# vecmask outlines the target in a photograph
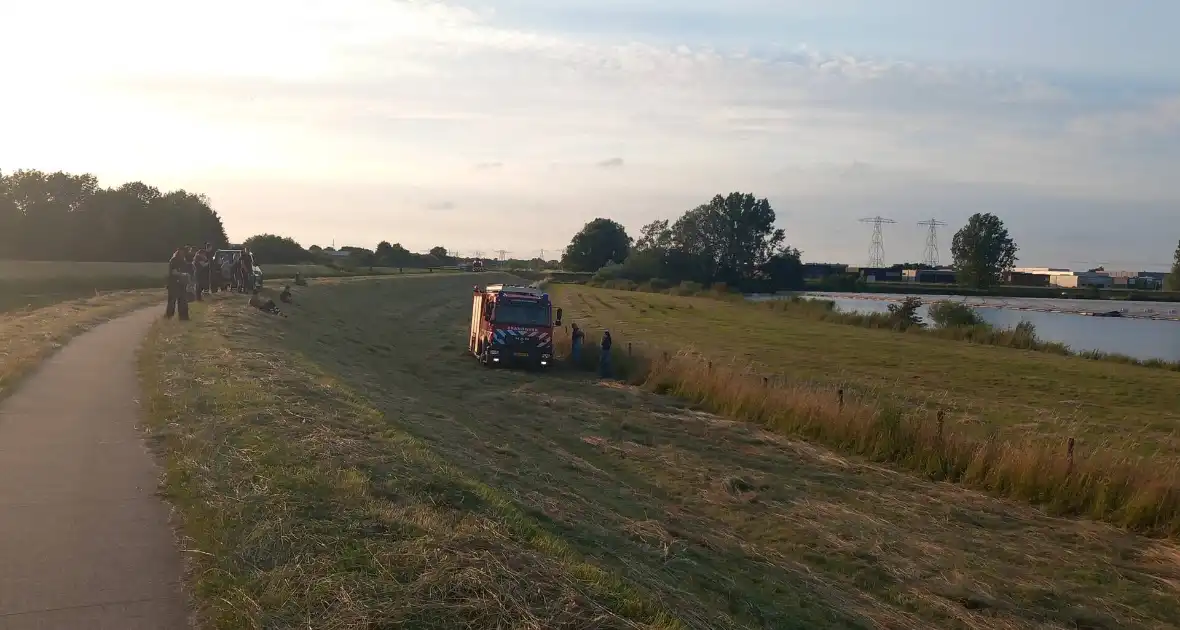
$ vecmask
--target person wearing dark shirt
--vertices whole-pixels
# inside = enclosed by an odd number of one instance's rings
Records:
[[[611,378],[611,354],[612,340],[609,330],[604,330],[600,347],[600,376],[604,378]]]
[[[195,294],[193,297],[198,301],[203,301],[203,294],[206,287],[204,281],[208,276],[209,263],[204,249],[199,249],[195,251],[193,262],[193,269],[194,275],[190,284],[195,285]]]
[[[247,248],[242,249],[240,261],[241,261],[243,285],[245,291],[250,292],[254,289],[253,283],[254,279],[253,272],[254,261],[252,253]]]
[[[584,342],[584,331],[575,323],[571,323],[571,361],[576,366],[580,365],[582,349]]]
[[[169,262],[169,272],[167,282],[167,292],[168,296],[165,316],[170,319],[174,314],[178,314],[181,321],[189,320],[187,288],[191,266],[187,248],[179,248],[173,255]]]

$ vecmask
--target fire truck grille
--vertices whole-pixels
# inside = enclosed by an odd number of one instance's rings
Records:
[[[551,333],[539,330],[517,329],[498,329],[494,331],[493,343],[498,345],[536,347],[550,346],[552,342]]]

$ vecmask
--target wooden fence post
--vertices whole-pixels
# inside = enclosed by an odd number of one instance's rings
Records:
[[[941,445],[943,441],[944,427],[944,412],[941,408],[937,412],[937,439],[940,445]]]
[[[765,376],[763,376],[762,380],[763,382],[763,386],[768,388],[769,384],[769,378]]]
[[[627,348],[627,352],[628,356],[632,356],[632,343],[628,341]]]
[[[841,411],[844,406],[844,392],[843,388],[839,388],[837,392],[838,396],[838,404]]]
[[[1067,443],[1067,456],[1068,460],[1067,465],[1067,475],[1072,474],[1074,463],[1075,439],[1070,437]]]

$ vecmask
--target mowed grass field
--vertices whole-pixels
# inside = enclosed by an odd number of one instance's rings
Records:
[[[93,295],[97,292],[160,287],[167,274],[167,263],[83,262],[51,261],[20,261],[0,260],[0,312],[12,309],[44,306],[65,299]],[[261,265],[267,279],[292,278],[297,272],[308,278],[347,275],[339,270],[321,265],[306,264],[302,265]],[[372,273],[377,274],[397,273],[397,269],[375,268]],[[361,270],[366,274],[370,273],[367,268]]]
[[[895,472],[687,408],[678,401],[562,369],[543,374],[482,368],[465,352],[473,278],[449,276],[319,281],[298,292],[284,319],[262,314],[231,297],[196,306],[192,323],[160,322],[142,356],[151,431],[167,467],[166,494],[178,508],[194,596],[209,628],[580,628],[866,628],[1163,628],[1180,619],[1180,551],[1173,542],[1138,537],[1101,524],[1049,517],[1032,508]],[[503,279],[488,272],[478,282]]]
[[[947,424],[980,437],[1043,442],[1059,446],[1064,457],[1068,438],[1076,438],[1076,449],[1110,450],[1155,457],[1172,464],[1180,461],[1180,373],[999,347],[994,347],[810,320],[746,303],[599,289],[565,284],[551,287],[568,320],[578,322],[592,332],[607,327],[620,339],[673,351],[688,347],[721,361],[734,361],[798,381],[834,386],[907,405],[945,409]]]

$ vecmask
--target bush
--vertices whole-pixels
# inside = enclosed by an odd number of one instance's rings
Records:
[[[664,278],[653,278],[647,283],[653,291],[666,291],[674,286],[673,282]]]
[[[917,314],[917,311],[922,305],[921,299],[914,297],[907,297],[902,302],[889,304],[888,307],[889,317],[894,329],[904,331],[914,327],[923,327],[924,325],[921,319]]]
[[[985,325],[983,320],[974,309],[960,302],[944,301],[938,301],[931,305],[928,310],[929,316],[935,325],[941,328],[952,328]]]
[[[610,279],[602,282],[601,286],[608,289],[628,291],[635,291],[639,286],[634,282],[627,279],[619,278],[617,279]]]

